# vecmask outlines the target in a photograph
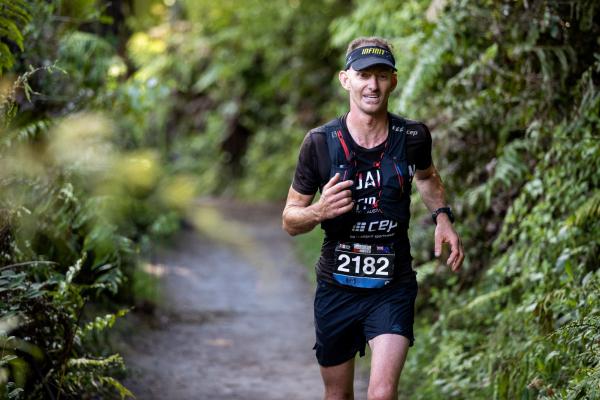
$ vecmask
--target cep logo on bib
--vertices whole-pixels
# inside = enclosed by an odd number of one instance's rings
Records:
[[[386,232],[388,233],[398,226],[397,222],[391,220],[387,220],[373,221],[368,223],[366,222],[356,222],[352,228],[352,232]]]
[[[365,222],[358,222],[353,226],[352,231],[357,232],[364,232],[366,228],[367,223]]]

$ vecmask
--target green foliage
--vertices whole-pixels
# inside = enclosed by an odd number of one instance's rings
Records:
[[[328,23],[345,9],[339,0],[321,3],[281,0],[272,2],[250,1],[242,7],[236,2],[183,1],[171,10],[171,22],[133,35],[128,45],[129,53],[138,68],[135,75],[137,81],[168,95],[168,101],[148,119],[157,130],[155,143],[165,149],[175,171],[192,172],[200,177],[202,191],[208,193],[234,191],[244,196],[270,198],[287,189],[293,169],[293,163],[290,158],[308,129],[324,120],[318,109],[333,95],[326,88],[338,64],[338,53],[332,51],[322,39],[327,33]]]
[[[62,37],[59,44],[57,57],[60,61],[61,67],[68,71],[68,74],[64,74],[60,76],[74,86],[70,87],[65,81],[61,82],[61,89],[69,93],[74,93],[88,89],[94,89],[101,88],[109,77],[108,74],[109,70],[112,65],[118,64],[119,60],[112,45],[106,40],[94,34],[78,31],[73,31]],[[91,59],[95,59],[94,64],[87,61]]]
[[[389,37],[404,50],[396,51],[400,89],[391,106],[413,118],[424,118],[433,129],[435,158],[459,218],[458,230],[462,235],[467,253],[464,272],[456,278],[429,262],[431,239],[423,240],[420,233],[412,232],[414,254],[423,266],[417,341],[405,369],[401,392],[414,399],[504,399],[597,398],[599,389],[597,320],[600,308],[597,296],[600,249],[595,240],[600,232],[598,222],[599,115],[597,38],[600,28],[591,21],[599,10],[590,2],[549,3],[541,1],[512,3],[455,1],[443,2],[412,2],[393,11],[386,2],[364,2],[351,15],[331,24],[338,46],[353,36],[377,34]],[[377,21],[405,20],[403,27],[378,25]]]
[[[80,258],[76,263],[68,268],[65,274],[57,272],[52,268],[56,263],[34,262],[4,266],[0,281],[0,318],[2,330],[0,334],[3,357],[0,367],[3,373],[2,390],[7,398],[19,398],[26,393],[28,398],[46,398],[57,392],[70,396],[89,391],[96,386],[96,393],[110,394],[116,388],[124,398],[123,388],[112,379],[103,380],[101,374],[112,374],[123,369],[122,361],[118,355],[95,359],[82,368],[83,362],[81,358],[72,358],[76,354],[86,354],[86,337],[93,333],[97,334],[113,324],[116,318],[122,316],[125,311],[99,318],[87,324],[82,331],[76,330],[89,295],[97,287],[93,284],[77,283],[80,279],[85,258]],[[29,267],[27,272],[15,272],[25,266]],[[25,393],[22,388],[29,388]]]
[[[252,171],[247,178],[240,183],[240,191],[243,195],[253,199],[266,199],[277,198],[290,184],[291,178],[297,162],[298,150],[305,133],[290,125],[284,133],[274,135],[275,128],[271,129],[268,127],[257,132],[252,140],[252,144],[245,156],[244,165],[248,171]],[[267,184],[256,187],[260,182],[269,182]]]
[[[86,234],[96,217],[92,209],[83,203],[69,183],[60,186],[37,179],[26,183],[25,179],[16,187],[14,179],[10,187],[4,185],[3,192],[10,201],[3,201],[1,208],[9,211],[8,226],[3,226],[3,231],[11,240],[2,246],[2,276],[0,292],[0,303],[1,317],[6,318],[18,317],[21,322],[15,330],[9,332],[20,346],[4,346],[4,350],[10,352],[17,351],[18,358],[10,361],[11,367],[8,377],[20,387],[30,387],[28,391],[32,398],[50,382],[61,391],[62,375],[68,373],[66,365],[77,345],[82,347],[76,331],[85,303],[104,293],[116,293],[122,285],[125,267],[131,262],[131,244],[113,233],[101,246],[92,244],[99,225]],[[30,384],[39,380],[33,373],[49,372],[41,386]],[[106,327],[99,324],[85,327],[87,331]],[[22,357],[23,348],[37,357]],[[22,189],[21,193],[16,193],[15,189]]]
[[[22,0],[2,0],[0,3],[0,76],[2,76],[3,72],[10,69],[14,65],[15,57],[15,46],[22,52],[24,47],[23,27],[31,20],[31,16],[27,2]]]
[[[468,252],[463,274],[450,277],[432,258],[432,236],[429,228],[411,231],[415,261],[420,266],[421,300],[418,330],[422,343],[413,350],[403,385],[412,398],[557,398],[594,397],[597,386],[597,361],[593,358],[595,318],[600,307],[592,295],[597,285],[598,246],[590,238],[597,237],[598,195],[597,93],[598,86],[596,5],[588,1],[546,2],[488,2],[415,0],[404,2],[363,0],[350,10],[334,1],[316,5],[310,2],[248,2],[243,9],[231,1],[219,3],[186,1],[171,10],[172,22],[133,36],[129,50],[138,68],[138,81],[171,90],[170,119],[161,112],[157,126],[168,127],[168,137],[157,136],[155,143],[165,143],[176,170],[198,172],[206,192],[235,190],[237,194],[259,198],[285,195],[296,160],[297,149],[306,130],[347,108],[334,77],[348,41],[357,36],[381,35],[390,39],[395,47],[400,85],[390,101],[391,111],[426,121],[433,131],[436,166],[440,169],[460,221],[457,226]],[[415,204],[413,218],[427,228],[428,212]],[[316,238],[299,238],[302,255]],[[565,339],[579,327],[585,327],[573,334],[582,339],[574,342]]]
[[[68,366],[62,381],[63,391],[66,395],[76,396],[86,392],[93,388],[95,393],[104,397],[117,398],[123,399],[136,397],[132,393],[117,380],[111,376],[104,375],[108,373],[114,374],[115,369],[122,371],[125,367],[124,363],[121,357],[117,354],[102,359],[82,358],[78,358],[69,360]]]
[[[136,112],[137,98],[124,96],[118,81],[124,79],[126,66],[110,37],[102,37],[89,31],[102,30],[96,1],[68,2],[33,1],[31,9],[32,21],[23,28],[26,45],[12,71],[17,76],[2,82],[0,104],[0,275],[0,390],[2,398],[125,398],[133,395],[115,379],[124,373],[125,367],[119,355],[110,353],[105,336],[117,319],[126,313],[119,304],[126,303],[128,307],[148,300],[139,270],[140,256],[151,250],[151,243],[178,230],[180,217],[194,191],[194,181],[185,176],[172,176],[163,171],[159,152],[145,147],[152,141],[142,140],[136,142],[116,136],[128,125],[119,122],[145,117],[156,102]],[[124,88],[140,86],[133,81]],[[123,109],[110,107],[118,101]],[[83,22],[87,32],[78,30]]]
[[[91,302],[134,301],[135,294],[152,299],[155,283],[140,269],[139,254],[152,248],[153,241],[178,229],[178,219],[198,186],[204,193],[231,193],[254,198],[285,197],[304,132],[346,109],[347,103],[335,79],[347,42],[357,36],[383,35],[394,43],[400,85],[390,101],[391,111],[426,121],[433,131],[436,166],[441,170],[468,254],[463,273],[451,276],[432,259],[432,241],[426,209],[414,203],[414,228],[410,233],[421,286],[417,338],[400,384],[408,397],[418,399],[521,399],[590,398],[599,397],[598,276],[600,199],[599,180],[599,68],[597,8],[593,1],[547,1],[507,2],[366,0],[351,6],[340,0],[318,2],[289,0],[236,2],[180,1],[169,7],[166,2],[137,0],[130,5],[141,12],[124,22],[103,15],[108,3],[93,0],[50,2],[0,1],[0,73],[10,69],[17,76],[0,82],[0,191],[0,285],[1,335],[0,384],[6,398],[42,398],[56,392],[73,397],[126,397],[132,395],[114,379],[123,368],[121,357],[98,350],[102,335],[124,311],[86,312]],[[300,240],[301,253],[314,260],[319,238],[319,230]],[[128,38],[119,37],[116,23],[139,29]]]

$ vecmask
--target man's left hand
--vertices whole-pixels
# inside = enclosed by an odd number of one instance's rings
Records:
[[[437,220],[437,227],[436,225],[434,240],[435,244],[434,248],[435,256],[440,257],[443,243],[449,243],[451,252],[449,257],[446,262],[453,272],[458,272],[464,259],[464,250],[460,238],[454,229],[447,215],[443,214],[439,214]]]

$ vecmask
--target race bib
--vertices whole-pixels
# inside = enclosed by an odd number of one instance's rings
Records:
[[[395,254],[391,245],[374,245],[355,243],[340,243],[336,246],[335,253],[335,270],[333,274],[334,279],[341,284],[349,286],[364,288],[380,288],[390,283],[394,275],[394,262]]]

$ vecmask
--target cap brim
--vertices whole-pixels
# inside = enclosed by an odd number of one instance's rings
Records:
[[[353,62],[350,67],[357,71],[360,71],[376,65],[383,65],[389,67],[395,71],[397,70],[394,65],[391,61],[380,57],[364,57],[366,58],[361,58]]]

